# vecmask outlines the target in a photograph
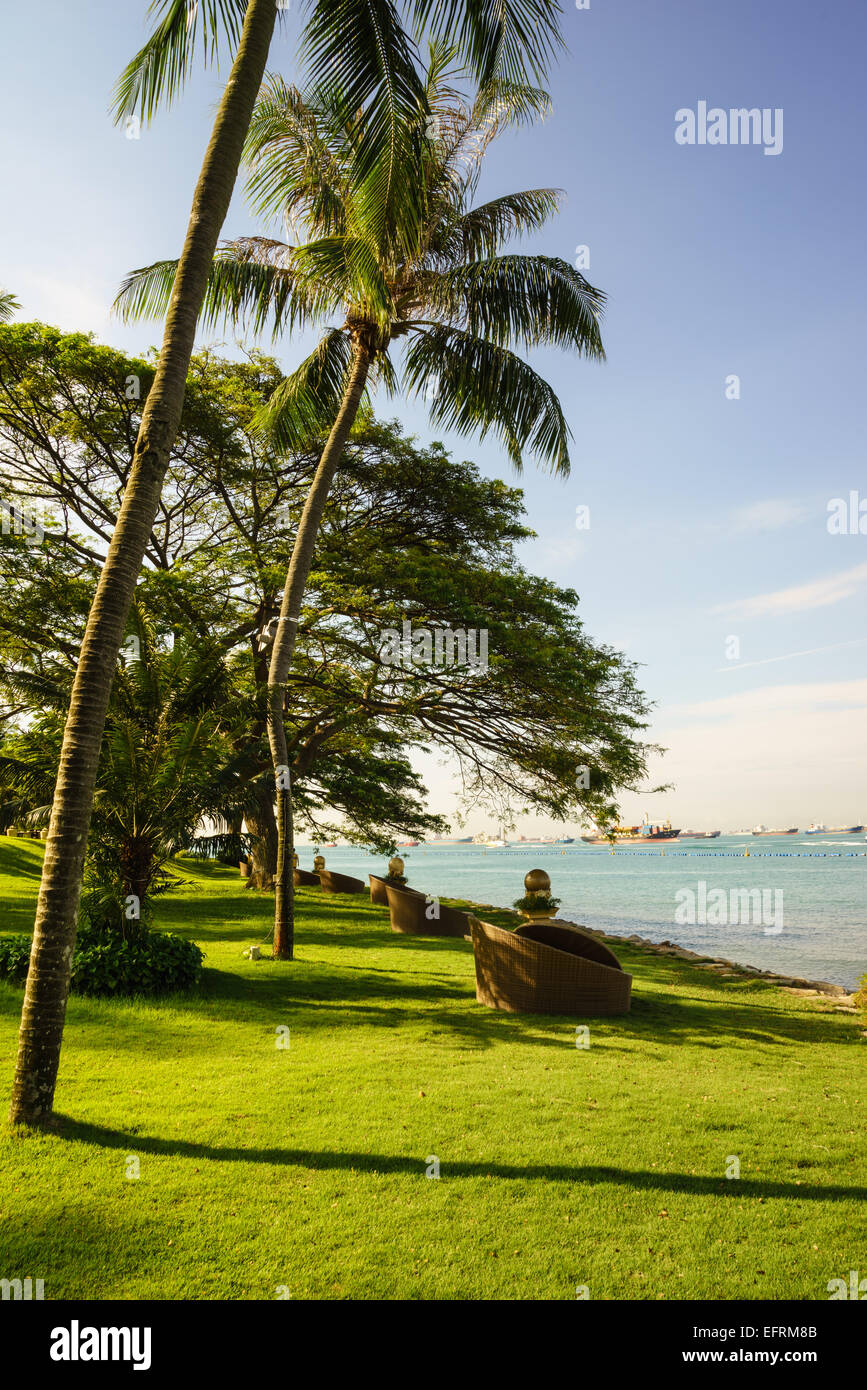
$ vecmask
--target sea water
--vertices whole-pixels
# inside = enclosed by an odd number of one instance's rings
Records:
[[[495,850],[473,845],[427,845],[399,850],[410,885],[434,896],[460,898],[508,908],[523,894],[525,872],[538,867],[549,872],[553,895],[562,899],[557,917],[608,932],[669,941],[695,951],[787,975],[824,980],[852,989],[867,969],[867,837],[829,835],[765,837],[728,836],[709,841],[688,841],[615,849],[583,845],[534,847],[517,844]],[[369,873],[385,873],[386,857],[351,846],[321,847],[330,868],[366,879]],[[758,889],[752,900],[774,903],[779,910],[768,916],[743,909],[747,892]],[[740,894],[741,910],[701,912],[701,903],[734,902]],[[312,847],[298,846],[301,867],[312,867]],[[692,915],[684,905],[693,901],[699,906]]]

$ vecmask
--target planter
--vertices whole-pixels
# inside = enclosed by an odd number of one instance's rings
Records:
[[[553,920],[556,916],[556,912],[551,910],[536,912],[522,911],[521,915],[525,922],[539,923]]]

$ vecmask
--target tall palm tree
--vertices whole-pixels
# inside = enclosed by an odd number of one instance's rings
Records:
[[[272,319],[275,332],[298,327],[326,328],[315,350],[278,388],[267,409],[267,421],[279,439],[291,446],[324,426],[328,433],[298,526],[272,650],[268,688],[268,729],[279,794],[274,954],[287,959],[292,953],[290,812],[288,752],[283,722],[284,698],[304,592],[329,489],[368,386],[380,383],[393,393],[400,386],[395,348],[402,346],[403,384],[429,398],[433,421],[467,433],[498,433],[516,467],[527,449],[561,473],[568,472],[568,427],[554,390],[509,346],[555,345],[597,359],[604,357],[599,322],[604,296],[564,259],[501,253],[508,237],[540,228],[558,207],[558,190],[538,188],[471,205],[484,152],[500,131],[547,108],[547,97],[539,89],[499,80],[487,84],[470,103],[448,84],[455,50],[437,43],[432,48],[422,102],[401,135],[387,204],[370,197],[370,177],[357,152],[367,139],[363,121],[344,122],[345,103],[333,81],[306,98],[279,77],[270,78],[253,115],[247,149],[251,201],[262,216],[278,214],[305,237],[291,244],[259,236],[228,242],[215,258],[205,302],[206,319],[244,319],[258,328]],[[174,285],[176,263],[163,261],[128,276],[117,301],[127,317],[161,313]]]
[[[90,612],[67,721],[45,853],[10,1111],[10,1123],[36,1125],[51,1115],[59,1063],[84,858],[100,746],[116,659],[182,410],[185,381],[210,268],[235,183],[251,114],[265,68],[277,14],[277,0],[153,0],[154,31],[117,84],[116,120],[150,119],[162,102],[173,99],[189,75],[198,49],[209,62],[227,41],[234,58],[195,191],[187,233],[167,311],[159,364],[142,416],[120,514]],[[397,135],[419,98],[412,48],[393,0],[309,0],[302,47],[311,76],[332,75],[342,86],[347,121],[360,109],[366,112],[365,142],[360,150],[371,198],[387,199],[399,146]],[[491,6],[490,0],[415,0],[409,11],[417,24],[456,34],[473,72],[484,81],[501,72],[516,80],[526,71],[540,73],[559,44],[559,6],[547,0],[515,0]]]

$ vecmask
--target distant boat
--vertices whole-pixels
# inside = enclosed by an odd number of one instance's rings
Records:
[[[574,837],[564,837],[555,840],[554,843],[558,845],[564,845],[576,843]]]
[[[398,847],[403,848],[418,847],[421,842],[409,840],[404,842],[398,842]]]
[[[643,845],[676,840],[681,833],[679,829],[672,828],[670,822],[659,824],[652,824],[645,820],[642,825],[613,827],[609,832],[581,836],[582,842],[593,845]]]
[[[681,830],[679,838],[682,839],[688,838],[701,839],[716,838],[720,836],[721,830],[704,831],[686,830]]]
[[[823,834],[844,835],[865,833],[865,825],[856,825],[848,827],[829,827],[823,824],[812,823],[811,826],[804,831],[805,835]]]
[[[768,828],[762,825],[754,826],[750,833],[754,836],[769,836],[792,835],[799,833],[797,827],[785,829],[780,829]]]
[[[508,843],[503,834],[505,827],[501,822],[499,827],[500,833],[498,837],[482,832],[477,835],[473,838],[473,843],[486,848],[506,848]]]

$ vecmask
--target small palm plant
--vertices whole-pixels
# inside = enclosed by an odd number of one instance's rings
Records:
[[[275,391],[262,421],[287,447],[324,434],[324,446],[296,533],[269,670],[269,740],[277,777],[279,843],[274,955],[291,956],[291,853],[287,853],[290,808],[283,703],[301,608],[326,499],[353,425],[371,387],[404,388],[427,399],[432,421],[465,434],[497,434],[516,468],[528,451],[563,475],[569,471],[569,430],[557,394],[515,349],[552,345],[598,360],[604,357],[600,328],[604,296],[563,258],[502,252],[509,238],[538,230],[558,209],[560,193],[551,187],[522,191],[473,206],[484,152],[502,131],[545,114],[549,98],[538,88],[497,78],[469,101],[451,85],[454,50],[438,43],[431,48],[422,102],[399,141],[384,185],[381,162],[373,179],[359,153],[366,143],[363,115],[347,123],[345,100],[334,82],[306,96],[277,76],[268,79],[257,104],[247,139],[248,195],[263,218],[281,217],[293,241],[251,236],[224,244],[213,262],[204,309],[206,323],[243,322],[258,331],[270,322],[275,334],[313,326],[323,331],[317,347]],[[129,275],[116,302],[126,319],[163,314],[172,294],[178,262],[163,261]]]
[[[226,720],[228,681],[220,656],[205,644],[193,647],[178,643],[170,648],[157,640],[148,618],[137,608],[131,632],[136,659],[126,659],[118,666],[102,748],[88,848],[83,909],[92,926],[130,939],[148,927],[154,898],[173,886],[166,865],[182,849],[214,849],[225,836],[203,843],[196,833],[204,817],[219,822],[240,821],[250,799],[249,779],[234,750]],[[14,814],[35,829],[47,824],[68,690],[68,672],[38,673],[22,671],[8,678],[11,687],[38,696],[45,711],[29,728],[0,745],[0,820]]]
[[[11,293],[0,290],[0,323],[5,323],[10,321],[16,312],[20,309],[20,305],[15,296]]]

